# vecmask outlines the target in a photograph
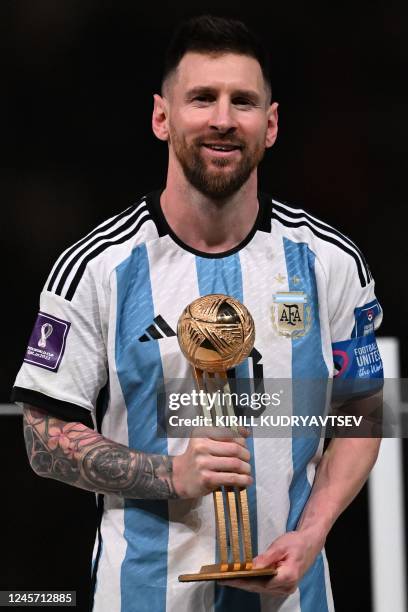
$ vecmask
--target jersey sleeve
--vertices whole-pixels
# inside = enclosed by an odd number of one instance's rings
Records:
[[[341,252],[332,269],[329,281],[328,299],[333,355],[334,375],[343,378],[382,378],[383,374],[382,364],[375,337],[375,332],[380,326],[383,316],[382,309],[375,295],[375,284],[370,271],[361,255],[362,264],[359,272],[354,258]]]
[[[93,277],[91,271],[87,268],[75,293],[71,299],[67,299],[50,291],[45,287],[40,297],[40,309],[29,340],[23,363],[18,373],[12,393],[12,401],[22,404],[29,403],[67,420],[89,421],[90,414],[94,415],[98,396],[107,381],[107,364],[106,341],[100,295],[100,288]]]

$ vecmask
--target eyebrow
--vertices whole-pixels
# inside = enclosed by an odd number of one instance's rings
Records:
[[[196,86],[186,92],[185,97],[189,99],[197,95],[208,94],[216,96],[217,94],[217,89],[209,86]],[[256,103],[260,103],[260,97],[257,91],[252,90],[242,89],[232,91],[232,97],[243,97],[247,98]]]

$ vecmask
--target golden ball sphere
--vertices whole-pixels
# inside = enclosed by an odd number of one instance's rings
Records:
[[[249,355],[253,347],[255,338],[255,328],[253,319],[246,307],[234,298],[221,294],[209,294],[195,300],[185,308],[178,322],[177,334],[180,347],[187,360],[194,366],[204,371],[211,372],[222,372],[237,366]]]

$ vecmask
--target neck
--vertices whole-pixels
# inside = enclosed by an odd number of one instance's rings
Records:
[[[178,238],[190,247],[203,252],[214,253],[227,251],[234,248],[242,242],[250,232],[255,223],[259,207],[257,196],[257,175],[255,170],[245,184],[236,193],[222,201],[211,199],[199,192],[185,180],[177,181],[168,176],[166,187],[161,196],[161,204],[164,215],[169,225]]]

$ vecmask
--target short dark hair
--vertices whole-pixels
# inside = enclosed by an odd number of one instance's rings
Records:
[[[270,94],[271,90],[270,64],[266,49],[256,34],[240,21],[233,19],[210,15],[209,14],[194,17],[184,21],[177,27],[171,39],[165,55],[161,89],[167,79],[177,68],[183,56],[188,52],[211,53],[235,53],[249,56],[254,58],[259,62],[263,76]]]

